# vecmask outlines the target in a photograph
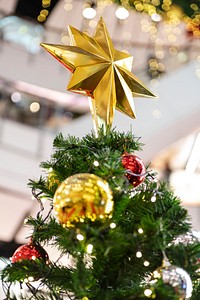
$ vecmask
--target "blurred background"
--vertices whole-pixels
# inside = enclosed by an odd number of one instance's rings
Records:
[[[27,242],[28,230],[22,226],[27,215],[35,215],[40,207],[32,197],[31,192],[27,185],[29,179],[39,178],[42,172],[39,167],[40,162],[51,158],[53,140],[58,133],[82,136],[91,131],[93,127],[87,98],[65,91],[70,74],[67,70],[40,47],[41,42],[57,44],[69,44],[68,25],[92,35],[100,16],[103,17],[116,49],[126,51],[134,57],[133,72],[139,78],[159,97],[155,100],[134,98],[137,116],[135,120],[116,112],[114,126],[119,131],[132,131],[135,136],[140,137],[144,150],[136,154],[148,165],[157,172],[160,180],[167,180],[190,214],[194,231],[200,231],[200,13],[200,1],[145,0],[135,1],[126,1],[96,0],[92,1],[66,0],[0,0],[0,204],[0,256],[8,258],[19,245]]]

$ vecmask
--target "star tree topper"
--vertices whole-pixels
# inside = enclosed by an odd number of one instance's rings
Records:
[[[115,108],[132,118],[136,118],[133,97],[156,97],[138,78],[131,73],[133,57],[126,53],[116,50],[113,45],[105,24],[102,18],[100,18],[93,38],[73,27],[69,26],[70,45],[45,44],[43,43],[40,45],[51,54],[69,70],[72,74],[68,85],[67,90],[88,96],[96,134],[98,135],[98,129],[103,126],[104,130],[111,126],[113,121]]]

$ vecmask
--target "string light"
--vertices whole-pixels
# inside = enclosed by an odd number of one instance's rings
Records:
[[[39,16],[38,14],[37,20],[41,23],[45,22],[47,17],[49,14],[49,12],[46,8],[50,7],[51,3],[51,0],[42,0],[42,5],[43,9],[41,10]]]
[[[61,40],[63,44],[69,44],[70,43],[70,39],[68,33],[68,32],[63,31],[61,35]]]
[[[94,7],[94,3],[92,2],[87,2],[83,5],[83,9],[82,14],[84,17],[84,18],[89,19],[93,19],[96,15],[96,11]]]
[[[21,97],[22,98],[20,93],[18,92],[14,92],[11,94],[11,98],[12,102],[17,103],[21,101]]]
[[[153,13],[151,16],[151,19],[156,22],[160,22],[162,20],[162,16],[157,13]]]
[[[145,289],[144,294],[146,297],[150,297],[152,295],[152,291],[149,289]]]
[[[77,240],[82,241],[84,240],[84,236],[81,234],[77,234]]]
[[[144,261],[143,265],[144,263],[144,266],[148,267],[146,266],[149,266],[150,263],[148,261]]]
[[[126,8],[121,6],[122,7],[118,7],[115,13],[116,17],[121,20],[124,20],[128,18],[129,16],[129,12]]]
[[[177,55],[178,60],[183,63],[187,62],[188,60],[188,54],[187,53],[182,51],[183,52],[179,52]]]
[[[177,55],[177,51],[178,52],[176,48],[174,47],[170,47],[169,49],[169,53],[172,57],[173,56]]]
[[[95,20],[90,20],[89,23],[88,23],[91,28],[95,28],[97,25],[97,21]]]
[[[110,228],[112,229],[116,228],[116,224],[114,222],[110,224]]]
[[[49,7],[51,4],[51,0],[42,0],[42,6],[45,8]]]
[[[151,198],[151,202],[156,202],[156,196],[154,194]]]
[[[93,249],[93,245],[92,244],[88,244],[86,248],[87,253],[90,254],[92,253]]]
[[[40,104],[37,102],[32,102],[30,105],[30,111],[33,113],[35,113],[39,111],[40,109]]]
[[[64,9],[67,11],[71,11],[73,8],[73,4],[69,2],[64,5]]]
[[[159,81],[156,79],[154,78],[150,80],[150,83],[152,87],[158,87],[159,85]]]
[[[42,22],[46,21],[46,17],[47,17],[49,13],[48,10],[44,9],[46,10],[41,10],[41,11],[38,17],[37,18],[38,21],[42,23]]]
[[[137,251],[136,253],[136,257],[139,258],[143,257],[142,256],[142,252],[141,251]]]
[[[96,165],[96,167],[99,166],[99,162],[95,160],[93,163],[95,167]]]
[[[153,277],[156,278],[160,278],[162,276],[160,274],[156,269],[153,273]]]

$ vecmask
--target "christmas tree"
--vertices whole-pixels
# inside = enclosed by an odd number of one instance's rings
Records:
[[[6,266],[1,275],[7,299],[73,299],[82,300],[175,299],[199,299],[200,292],[199,275],[200,265],[199,261],[200,247],[199,240],[193,236],[189,217],[186,209],[181,206],[181,202],[170,189],[167,183],[159,182],[156,175],[135,153],[142,149],[141,141],[130,132],[118,132],[111,128],[115,108],[135,119],[135,112],[132,98],[137,96],[154,97],[153,93],[131,73],[132,56],[115,49],[102,19],[100,19],[94,37],[90,37],[74,28],[69,27],[71,46],[45,44],[41,45],[73,73],[67,89],[89,96],[90,105],[95,130],[81,138],[59,134],[54,141],[54,151],[49,161],[41,163],[42,175],[38,180],[30,180],[29,185],[41,208],[36,217],[29,217],[26,224],[32,228],[32,232],[26,244],[19,247],[12,256],[11,263]],[[45,245],[50,245],[59,251],[59,257],[55,262],[50,259],[45,249]],[[50,206],[49,211],[44,217],[42,199],[48,199]],[[21,286],[19,295],[14,294],[12,288],[13,284]],[[63,263],[63,258],[67,258],[67,263]]]

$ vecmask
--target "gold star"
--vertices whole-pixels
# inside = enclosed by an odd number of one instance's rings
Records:
[[[96,133],[98,134],[98,129],[103,126],[105,130],[112,125],[115,108],[132,118],[136,118],[133,97],[156,97],[138,78],[131,73],[133,57],[126,53],[115,49],[112,42],[104,22],[102,18],[100,18],[93,38],[74,28],[69,25],[69,32],[71,45],[41,44],[42,46],[68,69],[73,73],[68,85],[67,90],[77,93],[85,95],[89,97],[90,107]]]

